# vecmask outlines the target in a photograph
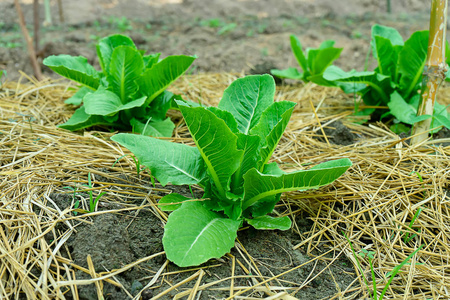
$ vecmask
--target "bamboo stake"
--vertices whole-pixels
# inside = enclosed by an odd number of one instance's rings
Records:
[[[431,10],[429,37],[428,49],[426,65],[424,69],[424,74],[422,84],[421,102],[418,109],[417,116],[428,115],[433,115],[434,105],[439,86],[445,78],[446,67],[445,60],[445,49],[447,17],[447,0],[433,0]],[[413,125],[412,135],[416,135],[411,140],[412,144],[417,144],[427,139],[432,119],[430,118],[417,123]]]
[[[51,13],[50,0],[44,0],[45,16],[44,26],[48,26],[52,24],[52,18]]]

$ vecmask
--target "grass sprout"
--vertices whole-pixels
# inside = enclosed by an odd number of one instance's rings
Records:
[[[362,249],[360,253],[357,254],[349,238],[343,233],[344,236],[347,240],[350,246],[353,255],[357,263],[358,269],[361,274],[366,285],[369,290],[369,285],[368,281],[365,276],[358,257],[359,256],[363,258],[367,258],[370,267],[373,287],[373,291],[372,298],[374,300],[382,300],[386,292],[393,280],[395,276],[399,273],[401,268],[423,247],[423,244],[421,245],[412,253],[404,260],[391,271],[386,274],[386,277],[389,277],[388,281],[384,287],[379,297],[378,297],[375,273],[373,265],[373,261],[375,253],[374,251],[370,251],[366,249]]]

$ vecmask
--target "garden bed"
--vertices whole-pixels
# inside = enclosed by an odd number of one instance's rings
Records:
[[[379,293],[387,282],[386,275],[422,244],[423,248],[397,274],[386,293],[386,297],[416,299],[448,299],[450,275],[446,267],[449,254],[450,218],[448,188],[450,147],[442,146],[446,139],[434,140],[414,148],[382,124],[360,125],[348,121],[353,111],[353,100],[337,89],[319,87],[313,84],[279,86],[275,101],[286,100],[298,103],[273,158],[286,171],[303,169],[327,160],[349,157],[354,165],[333,184],[317,190],[284,194],[275,210],[277,214],[290,216],[294,226],[288,231],[258,231],[243,227],[230,254],[197,267],[180,268],[167,261],[162,248],[161,239],[167,214],[159,209],[157,203],[161,197],[175,190],[185,194],[190,193],[189,188],[153,185],[147,170],[137,173],[136,166],[129,156],[120,158],[129,151],[108,139],[114,134],[100,129],[73,133],[55,127],[72,115],[73,109],[62,102],[72,95],[67,82],[59,80],[28,84],[6,82],[0,94],[0,217],[0,262],[0,296],[33,299],[96,299],[102,295],[107,299],[182,299],[251,299],[256,298],[279,299],[363,299],[370,296],[350,246],[344,235],[348,236],[357,254],[363,249],[374,252],[373,264]],[[185,76],[170,89],[184,98],[216,106],[225,88],[240,75],[223,73]],[[176,128],[172,140],[192,145],[188,131],[178,114],[172,113]],[[82,213],[89,201],[88,174],[92,174],[92,189],[94,196],[104,191],[95,213]],[[369,260],[359,257],[366,278],[370,278]],[[450,104],[447,90],[443,88],[440,103]],[[337,125],[347,141],[335,133]],[[75,201],[80,200],[80,208],[74,209]]]

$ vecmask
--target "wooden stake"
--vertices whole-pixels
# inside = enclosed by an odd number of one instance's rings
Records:
[[[447,18],[447,0],[433,0],[432,2],[430,22],[429,39],[426,65],[424,69],[424,74],[422,84],[422,88],[421,101],[418,109],[417,116],[428,115],[433,115],[434,105],[439,86],[445,78],[446,67],[445,60],[445,49]],[[430,128],[432,119],[430,118],[413,125],[412,135],[416,135],[411,140],[412,144],[416,144],[421,142],[428,138],[428,132]]]
[[[60,22],[61,24],[65,23],[64,15],[62,5],[62,0],[58,0],[58,6],[59,16]]]
[[[19,23],[26,42],[27,44],[28,52],[34,72],[35,76],[38,81],[42,81],[43,77],[42,75],[41,68],[37,60],[36,53],[36,52],[33,45],[33,41],[29,34],[28,30],[27,30],[23,13],[20,5],[18,0],[14,0],[16,10],[18,14],[19,18]]]
[[[33,11],[34,31],[34,43],[35,51],[38,52],[40,47],[39,46],[39,34],[40,24],[39,5],[39,0],[34,0],[33,3]]]

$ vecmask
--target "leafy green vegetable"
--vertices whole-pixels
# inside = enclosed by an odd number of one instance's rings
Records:
[[[270,75],[254,75],[236,80],[226,89],[218,107],[199,107],[181,100],[176,101],[195,143],[196,147],[173,143],[146,136],[130,134],[118,134],[110,138],[131,150],[141,163],[149,168],[152,174],[164,185],[170,182],[177,185],[186,184],[197,184],[205,190],[201,201],[190,199],[173,193],[161,199],[160,208],[166,210],[175,210],[168,218],[163,243],[168,259],[180,266],[198,265],[212,258],[220,257],[229,251],[234,244],[237,231],[244,221],[258,229],[275,229],[286,230],[290,228],[291,220],[286,216],[279,218],[268,216],[280,198],[281,193],[290,191],[314,189],[332,182],[344,173],[351,165],[351,161],[346,158],[322,163],[308,170],[301,170],[290,173],[283,172],[276,163],[267,163],[283,134],[295,105],[291,102],[283,101],[274,103],[275,83]]]
[[[186,56],[171,56],[159,61],[160,54],[144,55],[143,51],[138,50],[130,38],[122,35],[112,35],[100,40],[97,45],[97,53],[102,71],[98,71],[83,57],[74,57],[67,55],[51,56],[46,58],[43,63],[57,73],[80,84],[81,87],[74,96],[66,100],[67,104],[81,105],[66,123],[59,125],[59,127],[74,131],[97,125],[104,125],[122,129],[132,129],[136,132],[146,135],[159,136],[171,136],[174,126],[170,119],[165,116],[173,101],[180,98],[165,90],[173,82],[187,70],[196,57]]]
[[[332,82],[328,81],[323,78],[323,74],[327,67],[329,67],[340,55],[342,48],[333,48],[335,42],[331,40],[324,41],[317,49],[306,49],[306,56],[302,49],[302,46],[299,40],[296,36],[292,35],[290,37],[291,47],[295,57],[303,71],[303,74],[295,68],[290,68],[282,70],[275,69],[271,70],[272,74],[278,77],[299,80],[306,82],[310,81],[325,86],[335,86]]]
[[[433,116],[426,116],[416,117],[422,83],[422,76],[427,57],[428,39],[428,31],[416,31],[405,43],[397,30],[393,28],[374,24],[372,28],[372,53],[378,64],[374,71],[368,71],[358,72],[354,70],[346,72],[335,66],[328,67],[324,72],[323,77],[339,86],[347,93],[356,93],[360,94],[365,104],[373,107],[386,106],[390,109],[372,108],[364,110],[356,114],[367,115],[374,114],[375,118],[394,117],[394,125],[390,128],[397,132],[405,126],[398,127],[400,123],[411,125],[427,118],[433,118],[433,127],[442,126],[450,127],[446,109],[435,109]],[[356,112],[359,107],[354,107]]]

